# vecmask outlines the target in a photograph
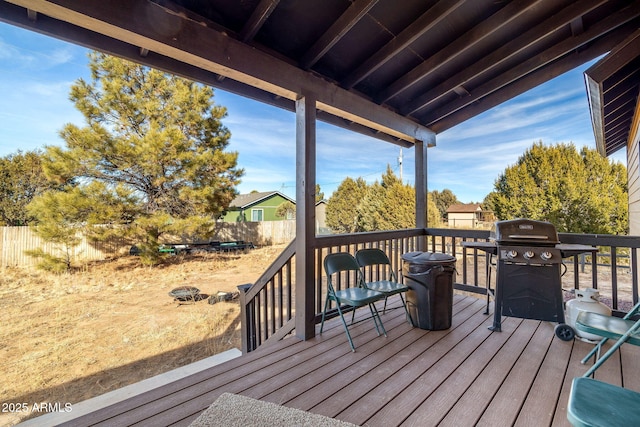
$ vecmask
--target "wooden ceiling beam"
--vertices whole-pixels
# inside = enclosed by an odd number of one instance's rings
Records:
[[[471,96],[457,99],[437,109],[429,111],[425,116],[420,116],[421,122],[428,126],[447,117],[491,94],[508,86],[512,86],[517,81],[526,77],[528,73],[535,72],[548,66],[552,69],[555,63],[566,56],[576,57],[579,49],[593,50],[595,54],[582,55],[583,57],[593,59],[609,51],[631,33],[633,25],[626,25],[640,14],[640,2],[636,2],[630,6],[596,23],[590,28],[579,36],[562,41],[537,55],[519,64],[515,67],[502,73],[497,77],[471,90]],[[510,90],[516,96],[515,91],[519,94],[535,86],[517,85],[516,91]],[[608,48],[603,51],[594,47],[603,45],[597,42],[599,37]],[[602,36],[608,31],[613,32],[608,35]],[[615,29],[620,31],[611,31]]]
[[[239,38],[244,42],[247,42],[253,39],[257,33],[280,2],[280,0],[261,0],[257,7],[254,10],[248,21],[245,24],[239,34]]]
[[[71,42],[84,41],[80,44],[86,48],[103,52],[115,56],[125,58],[150,67],[211,86],[232,93],[295,113],[295,102],[272,94],[232,79],[227,79],[219,75],[177,60],[163,56],[155,52],[146,50],[146,55],[140,55],[141,48],[52,18],[42,14],[38,15],[37,22],[30,20],[25,14],[23,8],[9,4],[5,2],[0,2],[0,21],[49,36]],[[380,140],[404,147],[412,147],[414,144],[379,131],[321,111],[316,115],[319,120],[347,130]]]
[[[379,0],[355,0],[349,7],[334,23],[314,44],[305,54],[301,59],[300,64],[302,68],[308,70],[320,59],[345,35],[358,23]]]
[[[630,109],[634,106],[629,106],[630,108],[629,112],[622,115],[618,116],[612,121],[607,123],[605,127],[605,135],[607,139],[611,138],[615,140],[623,136],[626,137],[628,134],[630,126],[630,121],[632,114],[632,110]]]
[[[437,72],[444,66],[470,50],[475,49],[477,45],[499,30],[512,23],[544,0],[516,0],[511,2],[487,19],[476,26],[435,54],[428,58],[419,65],[392,83],[376,97],[376,102],[384,103]]]
[[[247,45],[203,24],[167,10],[162,6],[148,0],[112,0],[108,2],[80,2],[72,0],[6,0],[12,3],[130,44],[223,76],[294,101],[303,93],[312,93],[316,96],[318,108],[332,115],[349,119],[361,125],[409,142],[424,141],[428,144],[435,144],[435,134],[429,129],[384,107],[378,105],[293,65]]]
[[[346,78],[341,82],[341,86],[345,88],[351,88],[396,56],[400,52],[447,17],[460,6],[466,2],[466,0],[459,0],[455,1],[447,0],[441,0],[423,14],[397,36],[395,37],[364,62]]]
[[[585,73],[595,80],[602,82],[609,77],[632,61],[640,55],[640,29],[618,46],[604,60],[600,61],[589,68]],[[637,13],[638,6],[632,12]]]
[[[628,107],[629,103],[635,102],[635,98],[628,95],[631,94],[635,94],[638,89],[638,81],[628,81],[623,84],[619,84],[612,88],[605,90],[604,94],[605,110],[606,108],[605,116],[605,120],[609,120],[609,118],[616,115],[616,111],[622,108]]]
[[[623,77],[615,86],[605,89],[606,80],[629,64],[634,62],[640,54],[639,48],[640,30],[637,30],[617,46],[605,57],[592,66],[584,73],[587,86],[591,118],[593,126],[597,149],[601,155],[607,156],[626,146],[628,136],[631,134],[634,123],[633,113],[639,104],[637,95],[638,87],[637,80],[633,73]],[[620,88],[624,87],[623,83],[630,84],[631,95],[629,101],[636,102],[636,107],[628,105],[632,111],[628,116],[627,132],[623,140],[611,136],[609,131],[616,116],[611,114],[617,109],[611,107],[611,99],[609,95],[616,91],[620,92]]]
[[[546,66],[541,66],[531,73],[518,73],[519,67],[506,73],[505,80],[498,78],[487,83],[487,87],[482,86],[477,90],[485,96],[479,96],[474,90],[469,98],[455,103],[455,107],[447,106],[447,110],[451,109],[454,111],[434,111],[429,122],[431,129],[438,133],[442,132],[466,120],[492,108],[562,74],[571,70],[609,51],[624,38],[630,34],[635,29],[632,22],[613,33],[597,40],[586,49],[575,49],[565,56],[558,56],[554,62],[542,61]],[[515,74],[520,75],[519,79],[514,78]]]
[[[608,0],[584,0],[572,4],[538,25],[528,30],[518,37],[508,42],[490,54],[484,57],[473,65],[462,70],[436,86],[417,97],[400,110],[403,115],[411,115],[419,111],[435,106],[443,97],[481,75],[497,68],[513,57],[548,37],[553,32],[573,22],[579,17],[591,11],[606,2]]]

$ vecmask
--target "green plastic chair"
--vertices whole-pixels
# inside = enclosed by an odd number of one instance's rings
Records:
[[[580,362],[584,365],[591,357],[595,355],[595,363],[584,375],[584,377],[592,376],[599,367],[616,351],[625,343],[640,346],[640,320],[636,321],[629,319],[640,311],[640,303],[638,303],[622,318],[595,313],[582,311],[577,316],[575,325],[577,330],[604,337]],[[616,341],[604,355],[600,356],[600,352],[603,344],[610,339],[615,339]]]
[[[344,252],[340,252],[327,255],[324,260],[324,267],[327,277],[327,295],[321,321],[320,333],[322,333],[327,310],[331,301],[335,301],[341,319],[350,345],[353,352],[355,352],[355,347],[343,314],[343,306],[348,306],[354,310],[360,307],[369,306],[375,325],[379,337],[381,330],[386,337],[386,332],[374,303],[385,298],[385,294],[373,290],[367,289],[363,286],[363,278],[362,273],[356,260],[351,254]],[[344,289],[337,290],[333,280],[333,275],[339,276],[342,272],[351,273],[355,276],[355,282],[348,287]],[[362,320],[368,320],[368,317]]]
[[[640,425],[640,393],[586,377],[579,377],[573,379],[568,402],[567,417],[570,423],[576,427],[627,427]]]
[[[375,248],[358,250],[355,255],[358,264],[363,270],[363,278],[367,268],[378,268],[387,271],[386,279],[373,281],[365,281],[364,284],[365,287],[385,294],[385,301],[382,314],[386,313],[387,301],[388,297],[397,294],[400,298],[405,311],[408,322],[413,326],[413,322],[409,312],[404,298],[402,294],[408,291],[409,287],[398,282],[397,276],[392,267],[389,259],[385,252],[380,249]]]

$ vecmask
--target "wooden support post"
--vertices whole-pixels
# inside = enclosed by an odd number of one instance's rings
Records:
[[[315,336],[315,270],[315,186],[316,164],[316,100],[314,95],[306,94],[296,101],[296,254],[295,277],[295,326],[296,336],[305,341]]]
[[[251,288],[252,284],[250,283],[237,286],[240,296],[239,294],[241,313],[241,335],[242,353],[245,354],[256,349],[258,345],[255,324],[255,303],[253,302],[247,304],[246,296],[246,292]]]
[[[427,178],[427,144],[423,141],[417,141],[415,145],[415,185],[416,207],[416,228],[427,228],[427,195],[428,191]],[[418,250],[423,251],[427,251],[427,235],[418,240]]]

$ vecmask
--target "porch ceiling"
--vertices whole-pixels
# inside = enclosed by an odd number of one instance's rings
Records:
[[[640,92],[640,30],[637,30],[621,44],[585,72],[593,125],[597,148],[601,154],[607,156],[627,146],[627,142],[634,125],[634,116],[640,114],[638,101]],[[637,116],[635,122],[639,122]]]
[[[435,135],[611,50],[640,26],[640,2],[625,0],[402,0],[207,0],[112,0],[106,3],[68,0],[1,0],[0,20],[188,77],[254,99],[291,110],[300,94],[312,94],[318,101],[318,119],[404,146],[419,140],[435,143]]]

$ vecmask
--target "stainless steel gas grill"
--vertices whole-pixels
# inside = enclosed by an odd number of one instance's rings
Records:
[[[525,219],[497,221],[491,232],[489,242],[463,242],[464,246],[484,250],[496,258],[496,273],[494,320],[490,330],[501,331],[501,317],[505,316],[556,322],[556,335],[563,340],[571,340],[574,336],[574,329],[565,324],[561,278],[562,274],[562,258],[580,253],[598,251],[595,247],[580,245],[561,245],[555,226],[548,222]],[[487,283],[487,293],[491,292],[489,275]]]

